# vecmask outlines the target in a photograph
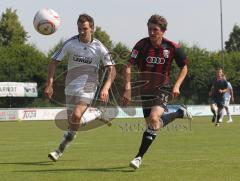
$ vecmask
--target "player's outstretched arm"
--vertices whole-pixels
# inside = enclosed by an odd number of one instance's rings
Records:
[[[53,80],[55,72],[56,66],[58,62],[58,61],[53,60],[49,63],[48,68],[48,75],[47,80],[46,87],[44,91],[46,97],[50,99],[51,99],[51,98],[53,94]]]
[[[131,64],[127,64],[125,69],[124,78],[124,84],[125,82],[124,88],[124,92],[122,98],[122,103],[123,105],[127,105],[131,100]]]
[[[108,65],[108,77],[101,91],[100,96],[101,101],[106,102],[108,101],[109,94],[109,90],[112,84],[115,79],[116,75],[116,70],[114,65],[110,65],[109,67]]]
[[[173,88],[172,93],[173,98],[177,98],[175,97],[179,96],[180,92],[180,87],[187,74],[188,70],[188,68],[186,64],[185,66],[181,68],[179,73],[175,84]]]
[[[234,96],[233,89],[230,89],[231,99],[232,103],[234,103]]]

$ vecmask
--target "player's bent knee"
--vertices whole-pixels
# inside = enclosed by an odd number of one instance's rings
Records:
[[[161,128],[161,124],[159,120],[158,116],[151,116],[149,120],[150,120],[151,127],[155,130],[157,131]]]

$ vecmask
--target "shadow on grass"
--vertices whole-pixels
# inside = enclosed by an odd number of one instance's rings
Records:
[[[0,165],[27,165],[34,166],[32,165],[39,166],[53,165],[54,162],[52,161],[39,161],[37,162],[0,162]],[[70,161],[74,161],[72,160],[61,160],[59,161],[58,162]]]
[[[97,172],[134,172],[134,170],[126,166],[122,167],[118,167],[102,168],[74,168],[58,169],[53,169],[37,170],[22,170],[12,171],[15,172],[31,172],[46,173],[50,173],[63,172],[80,171]]]

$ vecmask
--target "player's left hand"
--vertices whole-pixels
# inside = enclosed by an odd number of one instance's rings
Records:
[[[44,91],[45,95],[48,99],[51,99],[53,94],[53,86],[51,85],[47,85]]]
[[[178,86],[174,86],[172,91],[172,95],[173,99],[179,96],[180,94],[179,87]]]
[[[103,88],[100,93],[100,100],[103,102],[108,102],[109,94],[108,89],[105,89]]]

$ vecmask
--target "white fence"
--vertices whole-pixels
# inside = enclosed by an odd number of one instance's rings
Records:
[[[0,109],[0,121],[21,120],[54,120],[56,117],[60,112],[65,110],[65,108],[20,108],[18,109]],[[130,107],[126,108],[109,108],[108,112],[110,113],[110,117],[123,118],[132,118],[143,117],[142,109],[139,107],[135,108],[133,107]],[[211,110],[210,112],[210,107],[205,105],[190,105],[192,106],[188,106],[188,110],[191,112],[193,116],[208,116],[212,115]],[[232,115],[240,115],[240,105],[231,105],[230,107],[230,111]],[[169,106],[169,111],[171,112],[177,108],[176,106],[172,105]]]

